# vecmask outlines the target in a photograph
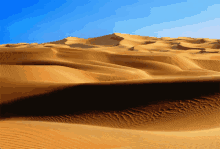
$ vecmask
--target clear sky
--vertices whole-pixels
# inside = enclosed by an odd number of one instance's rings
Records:
[[[126,33],[136,35],[155,37],[173,37],[171,38],[184,37],[201,38],[220,39],[220,0],[2,0],[0,4],[0,44],[25,42],[30,43],[36,42],[39,43],[54,41],[62,39],[70,36],[74,37],[87,38],[97,37],[114,33]]]

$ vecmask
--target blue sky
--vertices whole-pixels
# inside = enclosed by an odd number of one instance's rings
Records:
[[[184,37],[201,38],[220,39],[220,0],[78,0],[13,0],[1,1],[0,10],[0,44],[25,42],[30,43],[36,42],[39,43],[54,41],[62,39],[70,36],[74,37],[87,38],[97,37],[114,33],[123,33],[154,37],[173,37],[171,38]]]

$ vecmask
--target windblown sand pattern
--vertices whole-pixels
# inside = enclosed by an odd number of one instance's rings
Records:
[[[71,37],[58,41],[40,44],[35,43],[29,44],[25,43],[0,45],[0,144],[0,148],[4,149],[13,148],[62,148],[87,149],[91,148],[138,149],[142,148],[153,149],[162,149],[209,148],[216,149],[220,148],[220,132],[219,128],[220,120],[220,40],[215,39],[183,38],[161,38],[115,33],[110,35],[94,38],[84,39]]]

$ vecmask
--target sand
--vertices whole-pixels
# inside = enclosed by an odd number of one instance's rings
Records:
[[[86,39],[74,37],[70,37],[57,41],[42,44],[32,43],[4,44],[0,46],[0,149],[25,148],[41,148],[88,149],[92,148],[113,149],[184,149],[200,149],[205,148],[216,149],[220,148],[220,51],[220,40],[216,39],[183,37],[175,38],[165,37],[161,38],[115,33],[109,35]]]

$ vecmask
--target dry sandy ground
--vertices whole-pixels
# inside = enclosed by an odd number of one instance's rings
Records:
[[[92,148],[97,149],[168,149],[220,149],[220,143],[220,46],[220,40],[204,38],[161,38],[115,33],[110,35],[94,38],[85,39],[73,37],[69,37],[59,41],[40,44],[35,43],[29,44],[25,43],[0,45],[0,148],[5,149],[56,148],[71,149],[88,149]]]

